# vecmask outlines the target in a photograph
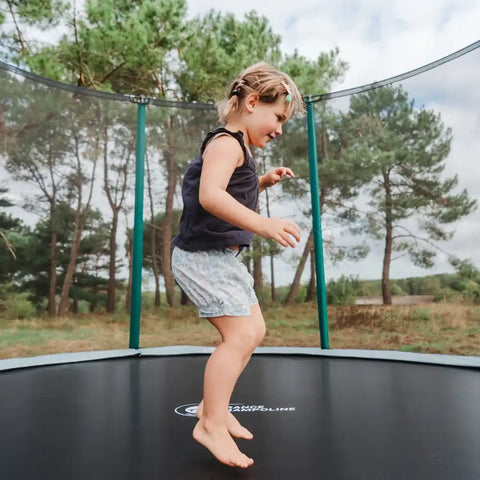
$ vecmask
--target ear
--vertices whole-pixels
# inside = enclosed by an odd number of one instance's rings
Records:
[[[255,106],[259,101],[259,95],[255,93],[253,93],[248,95],[245,101],[245,105],[248,112],[253,112]]]

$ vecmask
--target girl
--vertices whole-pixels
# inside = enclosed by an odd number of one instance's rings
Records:
[[[285,74],[262,62],[249,67],[236,78],[229,88],[228,98],[218,107],[220,119],[225,125],[207,135],[196,158],[187,169],[181,186],[184,206],[178,234],[173,240],[172,269],[177,283],[198,307],[200,317],[207,317],[220,333],[221,342],[209,358],[205,369],[203,397],[197,412],[198,421],[193,432],[194,439],[207,448],[220,462],[237,467],[249,467],[254,461],[239,450],[232,437],[251,439],[253,435],[227,410],[234,387],[254,350],[261,342],[265,333],[265,323],[253,289],[253,280],[245,266],[238,258],[240,250],[249,245],[254,233],[268,239],[273,239],[285,247],[294,247],[300,239],[300,231],[294,222],[277,218],[264,218],[255,212],[259,193],[287,176],[294,177],[290,168],[279,167],[258,178],[256,174],[256,164],[250,150],[251,146],[263,148],[278,135],[282,135],[282,127],[295,111],[304,111],[302,98],[294,82]]]

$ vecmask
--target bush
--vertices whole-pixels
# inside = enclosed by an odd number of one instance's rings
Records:
[[[330,280],[326,286],[327,304],[334,305],[347,305],[355,303],[356,294],[358,290],[358,280],[355,278],[342,275],[338,280]]]
[[[476,304],[480,304],[480,285],[476,284],[472,284],[474,285],[468,285],[466,289],[463,293],[464,300],[469,303]]]
[[[290,288],[289,286],[280,286],[276,288],[277,304],[284,304],[287,298]],[[300,285],[297,294],[295,301],[296,304],[303,303],[305,302],[308,286],[306,285]]]
[[[4,298],[0,298],[0,315],[6,319],[22,319],[34,317],[37,313],[35,306],[28,299],[28,293],[17,293],[11,292]]]
[[[463,295],[456,290],[447,287],[441,289],[436,293],[435,297],[435,301],[438,302],[446,302],[453,303],[460,302],[460,304],[463,300]]]
[[[398,284],[393,281],[391,283],[391,294],[394,296],[401,296],[406,295],[406,293]]]

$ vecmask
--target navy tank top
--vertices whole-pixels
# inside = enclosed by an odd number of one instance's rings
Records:
[[[248,153],[243,140],[243,132],[233,132],[223,128],[219,128],[207,134],[202,144],[199,154],[187,168],[182,183],[182,196],[184,205],[179,227],[179,234],[173,238],[172,245],[188,251],[194,251],[214,249],[221,249],[231,246],[249,246],[253,237],[253,233],[239,228],[209,213],[199,203],[199,193],[200,177],[203,164],[203,154],[208,142],[221,133],[225,133],[235,138],[239,143],[244,154],[244,163],[235,169],[227,187],[226,191],[242,204],[252,210],[256,210],[259,193],[259,182],[256,171],[256,163],[253,157]]]

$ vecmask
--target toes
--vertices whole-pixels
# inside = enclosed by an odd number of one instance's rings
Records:
[[[243,468],[247,468],[253,464],[254,463],[253,459],[243,456],[246,458],[232,462],[231,463],[232,466]]]

